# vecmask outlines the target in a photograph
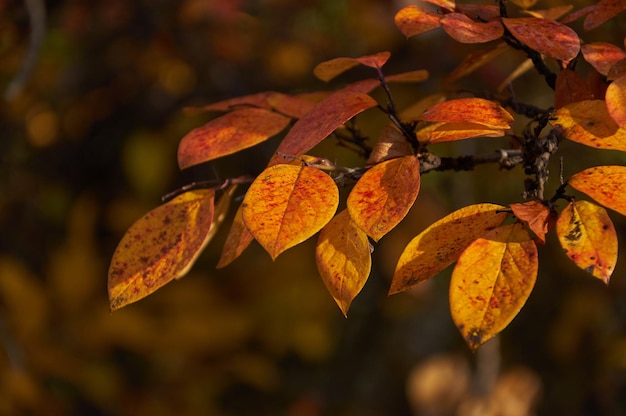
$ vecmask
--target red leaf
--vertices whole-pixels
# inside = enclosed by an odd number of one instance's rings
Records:
[[[584,59],[596,69],[600,73],[606,76],[615,64],[626,57],[626,53],[620,48],[612,44],[604,42],[593,42],[595,43],[582,44],[581,51]]]
[[[592,9],[585,19],[583,26],[584,30],[588,31],[598,27],[618,14],[626,9],[626,2],[623,0],[600,0]]]
[[[482,43],[491,41],[500,38],[504,32],[501,22],[498,20],[493,20],[485,23],[481,22],[475,22],[464,14],[458,13],[450,13],[441,18],[440,22],[445,32],[451,37],[457,41],[463,43]]]
[[[556,79],[555,92],[555,108],[560,108],[568,104],[575,102],[594,99],[594,95],[586,80],[580,74],[568,69],[564,69],[559,72]]]

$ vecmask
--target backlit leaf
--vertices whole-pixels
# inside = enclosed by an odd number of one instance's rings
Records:
[[[223,115],[190,132],[181,140],[178,150],[178,159],[179,167],[183,169],[227,155],[234,153],[257,144],[277,134],[287,126],[291,119],[282,115],[265,109],[255,108],[242,108]]]
[[[557,75],[555,89],[555,108],[560,108],[568,104],[575,102],[594,99],[594,95],[586,80],[579,74],[569,69],[562,69]]]
[[[285,164],[278,164],[265,169],[250,186],[244,198],[242,206],[244,223],[255,238],[274,259],[285,250],[298,244],[312,236],[328,223],[335,213],[338,205],[338,189],[331,177],[319,170],[311,167]]]
[[[626,130],[619,127],[610,115],[604,100],[588,100],[569,104],[557,110],[550,122],[555,128],[558,128],[567,139],[589,146],[597,148],[626,151]]]
[[[338,214],[324,227],[320,233],[316,248],[316,264],[324,283],[346,317],[350,304],[361,290],[368,279],[371,268],[371,258],[368,237],[352,220],[348,212],[344,210]]]
[[[452,213],[431,225],[412,240],[405,248],[398,261],[389,292],[389,294],[395,294],[406,290],[421,282],[432,278],[458,259],[462,252],[475,240],[482,235],[500,225],[507,218],[506,207],[489,203],[466,206]]]
[[[424,112],[420,118],[422,121],[441,122],[469,122],[479,124],[494,129],[508,129],[514,118],[503,108],[494,102],[480,98],[461,98],[447,101],[433,106]]]
[[[583,27],[585,31],[591,30],[600,26],[604,23],[623,11],[626,10],[626,2],[623,0],[600,0],[591,10],[585,19]]]
[[[606,104],[608,112],[612,118],[622,130],[626,127],[626,76],[622,76],[611,83],[606,90]]]
[[[615,64],[626,57],[626,52],[622,49],[612,44],[604,42],[595,42],[581,45],[581,51],[584,59],[600,73],[606,76]]]
[[[415,5],[411,5],[402,9],[395,15],[394,20],[396,25],[403,34],[408,38],[434,29],[440,26],[440,20],[441,16],[435,13],[423,9]]]
[[[120,242],[114,253],[109,270],[108,287],[110,306],[112,311],[136,301],[152,293],[167,283],[186,274],[207,243],[214,212],[214,190],[197,190],[184,193],[147,213],[130,227]]]
[[[367,165],[373,165],[388,160],[413,154],[412,147],[400,131],[394,125],[386,125],[383,129],[367,161]]]
[[[430,131],[430,136],[427,142],[420,141],[420,143],[429,144],[453,141],[476,137],[499,137],[503,136],[505,131],[503,130],[487,128],[483,125],[469,122],[461,122],[457,123],[444,123],[435,127],[435,128]]]
[[[568,204],[561,213],[556,224],[556,230],[558,238],[567,256],[579,267],[607,284],[614,269],[617,261],[618,249],[618,243],[615,229],[605,209],[588,201],[576,201]]]
[[[549,207],[539,201],[527,201],[529,202],[512,204],[511,203],[510,207],[514,215],[521,221],[527,224],[528,226],[542,243],[545,244],[545,235],[553,224],[552,212]]]
[[[521,224],[517,223],[495,228],[473,242],[462,254],[458,260],[452,274],[449,297],[452,317],[455,323],[469,347],[474,350],[504,329],[519,312],[530,295],[535,283],[538,269],[537,247]]]
[[[566,63],[570,61],[578,55],[580,48],[580,40],[574,30],[558,22],[551,20],[532,17],[526,18],[503,18],[502,22],[515,38],[541,54],[563,61]]]
[[[313,71],[316,77],[321,80],[327,82],[344,72],[359,64],[374,68],[381,68],[390,57],[390,52],[383,52],[358,58],[344,57],[335,58],[321,63],[316,66]]]
[[[241,255],[241,254],[250,244],[254,240],[254,236],[250,232],[243,221],[242,206],[240,205],[236,213],[222,250],[222,252],[216,268],[221,268],[225,267]]]
[[[470,53],[464,58],[460,65],[455,68],[444,80],[445,83],[450,83],[459,79],[471,73],[494,59],[502,53],[510,48],[504,41],[494,46],[487,49],[484,49]]]
[[[356,224],[372,238],[377,241],[392,229],[404,218],[416,199],[420,188],[420,175],[419,160],[412,155],[386,161],[375,165],[364,174],[354,186],[347,199],[347,205],[350,215]]]
[[[500,20],[494,20],[487,22],[475,22],[466,15],[461,13],[449,13],[442,17],[440,21],[442,27],[447,34],[458,42],[465,43],[482,43],[491,41],[502,37],[504,30]]]
[[[589,168],[575,174],[567,181],[570,186],[577,190],[586,194],[602,205],[618,212],[623,215],[626,215],[626,166],[598,166]]]
[[[308,151],[327,137],[335,130],[357,114],[369,108],[376,106],[377,102],[371,97],[365,94],[345,90],[341,90],[332,94],[318,103],[305,115],[297,121],[280,144],[275,155],[271,158],[270,165],[286,162],[283,155],[298,156]]]

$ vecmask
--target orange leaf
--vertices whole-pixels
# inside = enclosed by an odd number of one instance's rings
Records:
[[[359,64],[374,68],[381,68],[390,57],[390,52],[383,52],[372,55],[364,56],[359,58],[343,57],[335,58],[318,64],[314,69],[314,75],[321,80],[327,82],[344,72]]]
[[[600,73],[606,76],[615,64],[626,57],[626,52],[620,48],[612,44],[604,42],[595,42],[593,43],[583,44],[581,47],[581,51],[584,59]]]
[[[190,113],[195,113],[207,111],[212,111],[225,112],[237,109],[248,108],[252,107],[270,109],[270,106],[267,101],[268,96],[275,93],[271,91],[267,91],[265,92],[258,93],[240,97],[236,97],[199,107],[188,107],[184,110]]]
[[[383,129],[367,161],[367,165],[373,165],[388,160],[404,156],[412,155],[413,151],[411,146],[407,140],[399,130],[394,125],[386,125]]]
[[[324,227],[320,233],[316,248],[316,265],[326,286],[346,317],[350,304],[361,290],[368,279],[371,268],[371,257],[368,237],[352,220],[348,212],[344,210],[338,214]]]
[[[533,231],[542,244],[545,244],[545,235],[549,230],[552,224],[552,211],[540,201],[528,201],[530,202],[511,204],[510,207],[513,213],[519,220],[527,224],[529,228]]]
[[[108,290],[111,310],[113,311],[147,296],[172,280],[186,274],[208,242],[210,229],[213,220],[214,206],[214,190],[198,190],[184,193],[149,212],[132,225],[125,234],[114,252],[108,275]]]
[[[301,118],[315,106],[315,102],[305,98],[306,97],[295,96],[279,93],[270,93],[267,98],[268,103],[275,111],[293,118]]]
[[[488,128],[481,124],[466,122],[460,122],[458,123],[444,123],[431,130],[429,139],[425,142],[420,140],[420,143],[426,144],[430,144],[446,142],[459,140],[476,137],[500,137],[504,135],[504,130],[496,130]]]
[[[626,127],[626,75],[613,81],[607,88],[605,97],[606,99],[606,104],[608,112],[612,118],[622,130]]]
[[[431,225],[412,240],[405,248],[398,261],[391,285],[389,294],[395,294],[409,289],[415,285],[431,278],[438,274],[455,261],[472,242],[490,230],[500,225],[507,218],[506,207],[493,204],[476,204],[459,209]]]
[[[549,9],[539,10],[524,10],[524,13],[534,17],[553,20],[556,20],[563,16],[570,11],[573,7],[573,5],[565,5],[561,6],[553,7]]]
[[[568,69],[563,69],[557,74],[555,89],[555,108],[560,108],[568,104],[575,102],[594,99],[594,95],[586,80],[580,74]]]
[[[583,26],[584,30],[588,31],[598,27],[618,14],[626,9],[626,2],[623,0],[600,0],[591,10],[589,14],[586,17]]]
[[[441,7],[441,8],[446,10],[453,11],[455,7],[455,0],[423,0],[424,2],[432,4]]]
[[[609,149],[626,151],[626,130],[619,128],[609,113],[606,104],[603,100],[588,100],[569,104],[557,110],[550,122],[555,128],[558,128],[567,139],[589,146],[604,149]]]
[[[473,4],[470,3],[466,4],[456,4],[455,10],[456,12],[464,14],[473,19],[486,22],[500,17],[500,12],[499,7],[489,4]]]
[[[429,75],[428,71],[424,70],[414,70],[416,71],[411,71],[390,75],[385,78],[387,82],[420,82],[428,79]]]
[[[417,102],[411,105],[407,108],[401,111],[400,116],[400,120],[410,121],[414,121],[418,120],[425,110],[431,107],[436,104],[443,102],[446,98],[445,94],[440,93],[436,93],[422,98]]]
[[[578,55],[580,48],[580,40],[574,30],[562,24],[552,20],[532,17],[526,18],[504,18],[501,20],[514,37],[531,48],[540,53],[567,63]]]
[[[514,119],[506,110],[494,102],[480,98],[461,98],[447,101],[433,106],[424,112],[420,118],[422,121],[441,122],[467,122],[479,124],[494,129],[509,129]]]
[[[474,350],[504,329],[520,311],[528,298],[535,284],[538,268],[537,248],[521,223],[501,226],[488,232],[471,244],[462,254],[458,260],[452,274],[449,297],[452,317],[455,323],[469,347]]]
[[[403,34],[408,38],[434,29],[440,26],[440,20],[441,16],[435,13],[423,9],[415,5],[411,5],[402,9],[395,15],[394,20],[396,25]]]
[[[602,205],[618,212],[623,215],[626,215],[626,167],[622,166],[599,166],[586,169],[573,175],[567,182],[571,187],[586,194]]]
[[[375,165],[364,174],[354,186],[347,199],[347,205],[350,215],[357,225],[371,237],[377,241],[397,225],[406,215],[416,199],[420,188],[420,175],[419,160],[412,155],[386,161]]]
[[[614,80],[626,75],[626,58],[620,60],[613,65],[609,71],[607,75],[607,80]]]
[[[250,244],[254,240],[254,236],[250,232],[243,221],[242,206],[240,205],[236,213],[224,245],[222,251],[221,255],[216,268],[224,268],[241,255],[241,254]]]
[[[444,80],[445,83],[450,83],[459,79],[471,73],[477,69],[491,61],[502,53],[510,48],[506,43],[502,42],[492,47],[473,52],[467,55],[458,67],[455,68]]]
[[[179,167],[183,169],[227,155],[234,153],[262,142],[282,131],[290,123],[290,118],[284,116],[265,109],[255,108],[242,108],[223,115],[213,120],[201,127],[193,130],[183,137],[178,147],[178,159]]]
[[[308,151],[323,140],[344,123],[357,114],[378,104],[371,96],[360,93],[344,90],[339,90],[318,103],[304,116],[297,121],[280,144],[277,151],[270,161],[270,165],[285,162],[284,155],[293,156],[298,156]]]
[[[320,230],[334,215],[338,205],[338,189],[331,177],[319,170],[311,167],[285,164],[278,164],[264,170],[249,187],[242,204],[244,222],[247,228],[273,259],[285,250],[302,242]]]
[[[464,14],[458,13],[449,13],[442,17],[440,21],[442,27],[447,34],[458,42],[465,43],[485,43],[502,37],[504,30],[500,20],[494,20],[487,22],[475,22]]]
[[[617,262],[618,246],[616,231],[605,209],[588,201],[576,201],[568,204],[561,213],[556,224],[556,230],[558,238],[567,256],[580,268],[586,271],[607,284]]]

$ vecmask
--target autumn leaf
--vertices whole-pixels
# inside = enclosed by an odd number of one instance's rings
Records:
[[[386,125],[383,129],[367,161],[367,165],[373,165],[388,160],[413,154],[412,147],[402,133],[393,125]]]
[[[537,247],[521,223],[501,226],[489,231],[469,245],[458,260],[452,274],[449,297],[452,318],[469,347],[474,350],[504,329],[513,319],[521,309],[530,295],[535,283],[538,269]]]
[[[626,128],[626,76],[622,76],[611,83],[606,90],[606,104],[608,112],[617,125],[623,130]]]
[[[595,6],[594,5],[586,17],[583,26],[584,30],[588,31],[598,27],[626,9],[626,2],[623,0],[600,0]]]
[[[322,278],[330,293],[346,317],[351,303],[363,287],[367,280],[371,269],[371,260],[370,247],[367,235],[353,222],[346,209],[335,216],[320,232],[316,248],[316,264]]]
[[[614,65],[626,57],[626,52],[622,49],[612,44],[605,42],[594,42],[581,45],[581,52],[585,60],[595,68],[600,73],[606,76]]]
[[[334,215],[338,205],[338,189],[331,177],[319,170],[311,167],[285,164],[278,164],[265,169],[250,186],[244,198],[242,206],[244,223],[255,238],[274,259],[285,250],[298,244],[309,238],[327,224]]]
[[[464,122],[476,123],[494,129],[509,129],[514,119],[506,110],[494,102],[480,98],[462,98],[448,101],[434,105],[423,113],[419,120],[434,122],[451,122],[455,123]]]
[[[273,165],[286,162],[284,155],[291,156],[298,156],[308,151],[327,137],[335,130],[357,114],[369,108],[376,106],[377,102],[371,97],[365,94],[344,90],[339,90],[318,103],[305,115],[297,121],[280,144],[269,164]]]
[[[241,254],[250,244],[254,240],[254,236],[250,233],[243,220],[242,208],[241,204],[236,212],[230,229],[223,247],[221,255],[216,266],[217,269],[225,267],[241,255]]]
[[[527,201],[529,202],[511,204],[510,207],[514,215],[521,221],[527,224],[530,229],[537,237],[542,244],[546,244],[545,235],[549,230],[553,224],[553,211],[547,206],[540,201]]]
[[[253,107],[258,108],[270,109],[270,106],[266,99],[275,92],[269,91],[238,97],[231,98],[203,106],[195,107],[186,107],[185,111],[192,114],[200,112],[207,112],[211,111],[222,112],[228,112],[236,109],[249,108]]]
[[[588,201],[576,201],[568,204],[561,213],[556,224],[556,230],[558,238],[567,256],[579,267],[607,284],[616,265],[618,252],[618,243],[615,229],[605,209]]]
[[[571,5],[565,5],[563,6],[558,6],[547,9],[539,10],[524,10],[524,13],[534,17],[539,18],[553,20],[557,20],[566,14],[575,6]]]
[[[444,83],[450,83],[464,77],[484,65],[488,63],[510,48],[505,42],[501,42],[487,49],[482,49],[478,51],[472,52],[466,56],[460,64],[444,79]]]
[[[564,137],[572,141],[596,148],[626,151],[626,130],[619,127],[608,112],[607,106],[604,100],[588,100],[569,104],[557,110],[550,120],[550,124],[561,131]]]
[[[290,123],[290,118],[268,110],[259,108],[242,108],[223,115],[196,129],[184,136],[179,145],[178,152],[178,159],[179,167],[183,169],[249,148],[279,133]]]
[[[452,213],[431,225],[417,236],[406,246],[397,263],[390,289],[388,294],[395,294],[409,289],[419,283],[434,277],[455,261],[472,242],[490,230],[500,225],[507,217],[506,207],[499,205],[486,203],[467,206]]]
[[[525,9],[527,9],[533,6],[537,3],[538,0],[510,0],[515,4],[516,4],[522,8]]]
[[[360,64],[373,68],[381,68],[390,57],[390,52],[383,52],[372,55],[370,55],[357,58],[343,57],[336,58],[320,63],[314,69],[314,75],[321,80],[327,82],[344,72]]]
[[[400,112],[400,119],[407,121],[414,121],[418,120],[425,110],[441,102],[445,101],[446,96],[442,93],[435,93],[422,98],[416,102]]]
[[[423,9],[415,5],[411,5],[402,9],[395,15],[394,20],[396,25],[403,34],[408,38],[434,29],[440,26],[440,20],[441,16],[435,13]]]
[[[579,191],[584,193],[602,205],[618,212],[623,215],[626,215],[626,166],[598,166],[589,168],[575,174],[567,181],[568,185]]]
[[[423,0],[424,2],[432,4],[440,7],[445,10],[452,11],[454,10],[455,6],[455,0]]]
[[[459,122],[455,123],[441,123],[434,127],[430,132],[428,140],[420,140],[420,143],[425,144],[430,144],[446,142],[459,140],[476,137],[502,137],[505,132],[504,130],[487,128],[483,125],[469,122]]]
[[[116,310],[147,296],[172,280],[186,274],[208,242],[214,211],[214,190],[197,190],[184,193],[149,212],[131,226],[123,237],[115,251],[109,269],[108,288],[111,311]]]
[[[267,102],[274,111],[296,119],[302,117],[306,114],[315,106],[315,102],[304,97],[278,93],[270,93],[267,98]]]
[[[594,99],[594,95],[586,80],[579,74],[569,69],[562,69],[557,75],[555,89],[555,108],[560,108],[568,104],[575,102]]]
[[[494,20],[486,22],[475,22],[466,15],[461,13],[449,13],[442,17],[440,21],[442,27],[449,36],[461,43],[485,43],[502,37],[504,30],[500,20]]]
[[[386,161],[375,165],[364,174],[354,186],[347,199],[347,206],[351,217],[356,224],[372,238],[377,241],[397,225],[406,215],[416,199],[420,188],[420,177],[419,160],[412,155]]]
[[[411,71],[395,74],[390,75],[385,77],[386,82],[419,82],[427,80],[429,76],[428,70],[414,70],[416,71]]]
[[[465,4],[456,4],[455,9],[456,12],[464,14],[473,19],[485,22],[487,22],[500,17],[500,12],[499,7],[492,4],[477,4],[467,3]]]
[[[567,63],[573,59],[578,55],[580,48],[580,39],[574,30],[562,24],[552,20],[532,17],[526,18],[502,18],[502,22],[515,38],[529,47],[540,53]]]

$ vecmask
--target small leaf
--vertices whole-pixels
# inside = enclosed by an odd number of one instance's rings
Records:
[[[391,285],[389,294],[394,294],[407,290],[419,283],[434,277],[455,261],[472,242],[490,230],[500,225],[507,218],[506,207],[493,204],[477,204],[464,207],[450,214],[431,225],[412,240],[405,248],[398,261]]]
[[[318,103],[304,116],[297,121],[280,144],[276,153],[270,161],[270,165],[282,163],[286,160],[283,155],[298,156],[308,151],[327,137],[335,130],[357,114],[369,108],[376,106],[377,102],[371,97],[365,94],[344,90],[339,90]]]
[[[581,47],[581,51],[584,59],[600,73],[605,76],[609,74],[610,69],[618,62],[626,57],[626,52],[620,48],[612,44],[604,42],[595,42],[593,43],[583,44]]]
[[[395,15],[394,20],[396,25],[403,34],[408,38],[434,29],[440,26],[440,20],[441,16],[435,13],[423,9],[415,5],[411,5],[402,9]]]
[[[535,234],[542,244],[546,244],[545,235],[549,230],[553,224],[553,213],[548,206],[539,201],[528,201],[530,202],[511,204],[510,207],[513,213],[519,220],[527,224],[530,229]]]
[[[572,141],[596,148],[626,151],[626,130],[620,128],[609,114],[605,101],[601,100],[588,100],[569,104],[557,110],[550,122],[555,128],[560,130],[564,137]]]
[[[224,245],[222,251],[221,255],[216,268],[224,268],[241,255],[241,254],[250,244],[254,240],[254,236],[250,232],[243,221],[242,206],[240,205],[236,213]]]
[[[578,55],[580,48],[580,39],[574,30],[558,22],[551,20],[532,17],[526,18],[504,18],[501,20],[514,37],[531,48],[540,53],[567,63],[573,59]]]
[[[433,106],[424,112],[420,118],[422,121],[441,122],[467,122],[479,124],[494,129],[509,129],[514,119],[506,110],[494,102],[480,98],[461,98],[447,101]]]
[[[198,190],[185,193],[147,213],[130,227],[115,250],[109,270],[108,281],[108,290],[111,310],[113,311],[147,296],[172,280],[186,274],[207,244],[214,211],[214,190]]]
[[[600,0],[591,10],[585,19],[583,26],[584,30],[588,31],[598,27],[626,9],[626,2],[623,0]]]
[[[580,268],[586,271],[607,284],[616,265],[618,252],[618,243],[615,229],[605,209],[588,201],[576,201],[568,204],[561,213],[556,224],[556,230],[558,238],[567,256]]]
[[[458,66],[444,79],[444,83],[450,83],[464,77],[497,57],[510,48],[505,42],[501,42],[487,49],[483,49],[471,53],[466,56],[459,66]]]
[[[560,108],[568,104],[575,102],[594,99],[594,95],[586,80],[579,74],[569,69],[562,69],[557,75],[555,89],[555,108]]]
[[[442,17],[440,21],[442,27],[449,36],[461,43],[485,43],[502,37],[504,30],[500,20],[493,20],[486,22],[475,22],[466,15],[461,13],[449,13]]]
[[[381,68],[386,63],[390,56],[390,52],[382,52],[372,55],[364,56],[359,58],[343,57],[335,58],[318,64],[314,69],[314,75],[321,80],[327,82],[344,72],[359,64],[374,68]]]
[[[413,151],[411,146],[407,140],[399,130],[394,125],[386,125],[383,129],[367,161],[366,165],[373,165],[384,161],[393,159],[404,156],[412,155]]]
[[[626,127],[626,76],[622,76],[611,83],[606,90],[606,104],[608,112],[612,118],[622,130]]]
[[[586,169],[573,175],[567,182],[571,187],[586,194],[602,205],[618,212],[623,215],[626,215],[626,167],[622,166],[599,166]]]
[[[320,233],[316,248],[316,263],[323,281],[345,316],[346,316],[351,303],[364,286],[369,276],[371,268],[371,258],[368,237],[352,220],[348,212],[344,210],[338,214],[324,227]]]
[[[504,329],[514,318],[526,302],[535,284],[538,268],[537,247],[520,223],[499,227],[486,233],[471,244],[459,258],[452,274],[449,296],[452,318],[469,347],[474,350]]]
[[[558,6],[547,9],[541,10],[524,10],[524,13],[534,17],[539,18],[553,20],[557,20],[569,12],[573,7],[573,5],[565,5],[563,6]]]
[[[424,143],[421,139],[419,143],[430,144],[454,141],[470,138],[479,137],[502,137],[505,131],[488,128],[481,124],[466,122],[460,122],[458,123],[442,123],[430,131],[430,138]]]
[[[265,109],[255,108],[244,108],[230,112],[215,119],[201,127],[193,130],[181,139],[178,150],[178,159],[179,167],[183,169],[243,150],[266,140],[282,131],[290,123],[290,118],[284,116]]]
[[[416,157],[411,155],[379,163],[367,171],[354,186],[347,199],[347,206],[351,217],[360,228],[376,241],[393,229],[406,215],[416,199],[420,188],[420,176],[419,161]]]
[[[331,177],[317,169],[305,166],[278,164],[264,170],[249,187],[242,204],[244,223],[255,238],[274,259],[285,250],[306,240],[328,223],[335,213],[338,205],[338,189]]]

